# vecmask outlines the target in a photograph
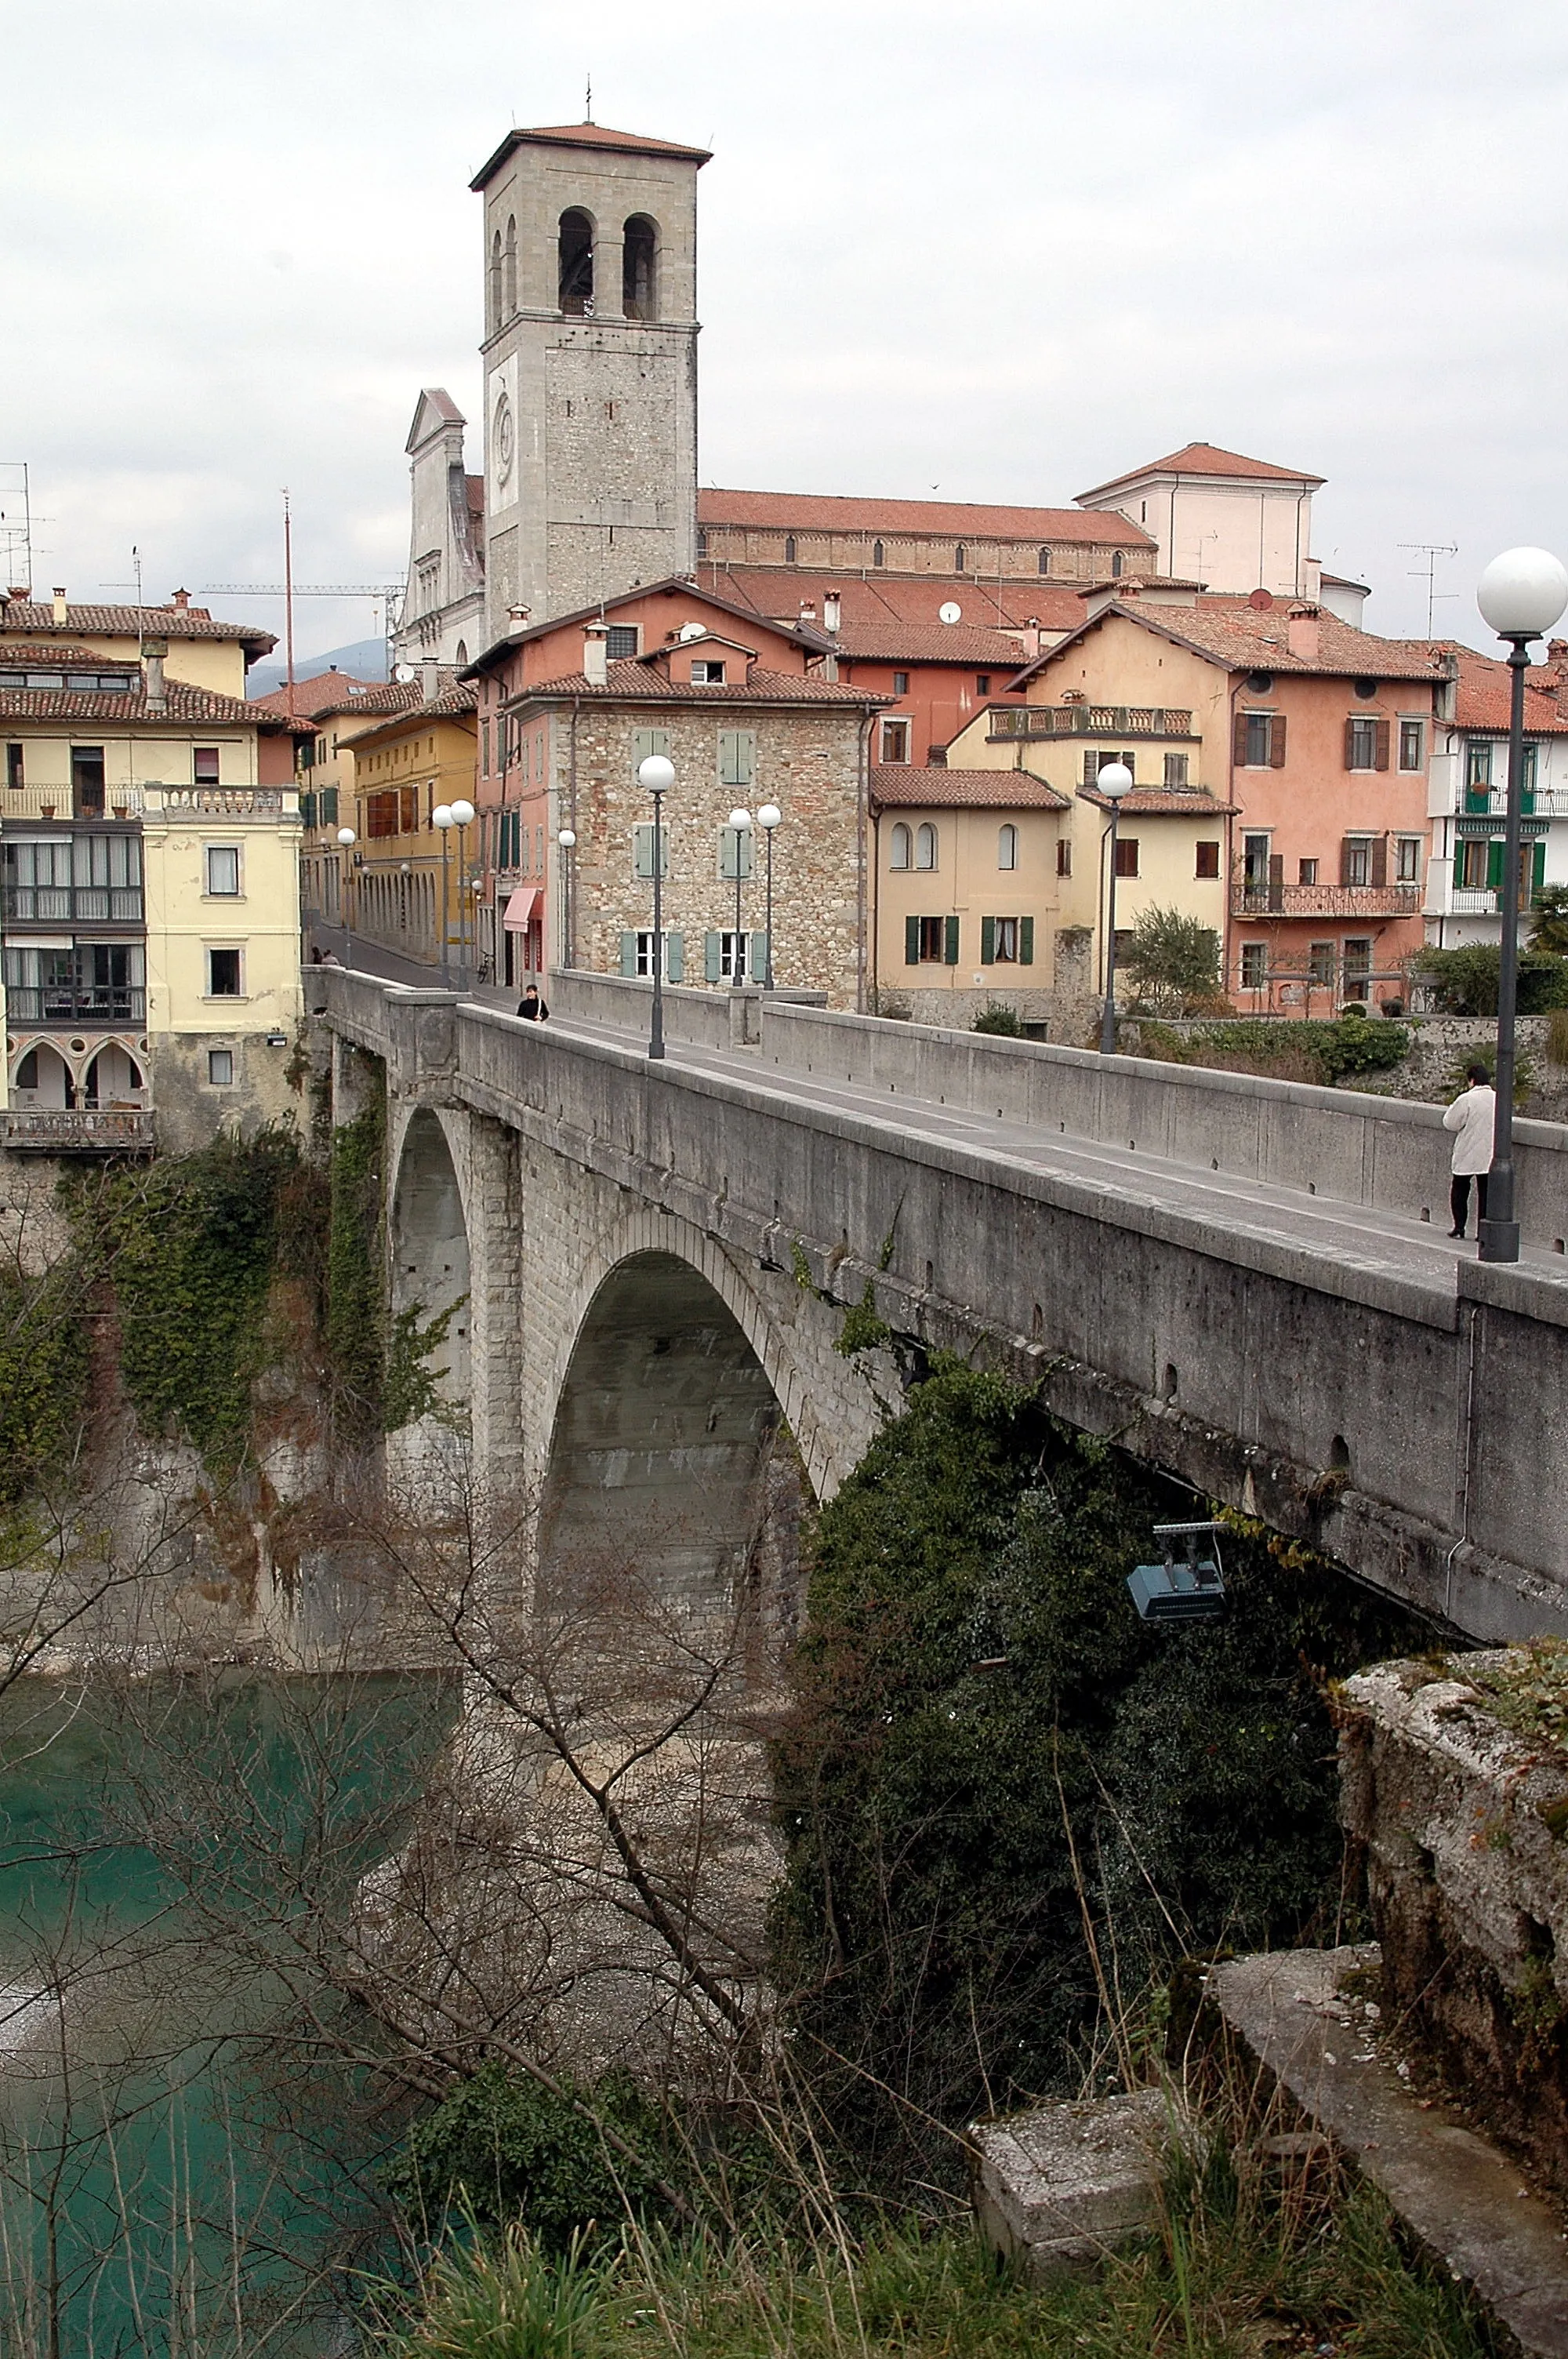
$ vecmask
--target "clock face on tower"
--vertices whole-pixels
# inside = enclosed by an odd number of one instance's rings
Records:
[[[508,391],[503,387],[495,402],[492,429],[492,446],[495,480],[499,488],[510,484],[515,454],[515,424]]]

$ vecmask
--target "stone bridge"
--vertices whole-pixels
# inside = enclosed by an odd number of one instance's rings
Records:
[[[949,1348],[1037,1385],[1051,1408],[1480,1639],[1568,1630],[1568,1534],[1560,1495],[1568,1422],[1568,1131],[1519,1125],[1525,1261],[1487,1266],[1446,1239],[1447,1139],[1430,1106],[847,1016],[759,995],[667,994],[668,1060],[645,1058],[646,987],[579,973],[554,977],[546,1027],[446,994],[317,968],[308,978],[316,1012],[332,1034],[336,1119],[352,1114],[369,1058],[384,1067],[388,1103],[388,1233],[395,1307],[459,1304],[441,1364],[442,1387],[467,1406],[480,1464],[540,1484],[546,1558],[624,1541],[682,1586],[735,1580],[778,1502],[769,1482],[782,1419],[812,1492],[827,1498],[853,1467],[927,1352]],[[849,1309],[868,1304],[891,1338],[848,1355],[838,1349]]]

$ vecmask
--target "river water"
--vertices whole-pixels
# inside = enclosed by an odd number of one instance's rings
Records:
[[[351,2348],[344,2308],[386,2237],[378,2174],[406,2120],[364,2058],[374,2050],[372,2027],[319,1971],[354,1885],[395,1845],[459,1702],[453,1682],[427,1675],[286,1679],[231,1674],[216,1679],[19,1683],[0,1700],[0,2345],[8,2359],[298,2359]]]

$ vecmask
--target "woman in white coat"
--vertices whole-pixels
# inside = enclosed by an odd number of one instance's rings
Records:
[[[1494,1157],[1496,1093],[1485,1065],[1476,1061],[1466,1069],[1467,1088],[1444,1110],[1444,1128],[1456,1134],[1451,1159],[1452,1237],[1463,1238],[1465,1234],[1472,1179],[1476,1182],[1479,1223],[1487,1217],[1488,1174]]]

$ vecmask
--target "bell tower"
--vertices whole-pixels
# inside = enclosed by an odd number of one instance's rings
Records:
[[[585,606],[639,583],[696,568],[697,448],[696,188],[708,152],[589,124],[512,131],[470,185],[484,198],[486,638],[502,636],[512,605],[527,605],[535,622]]]

